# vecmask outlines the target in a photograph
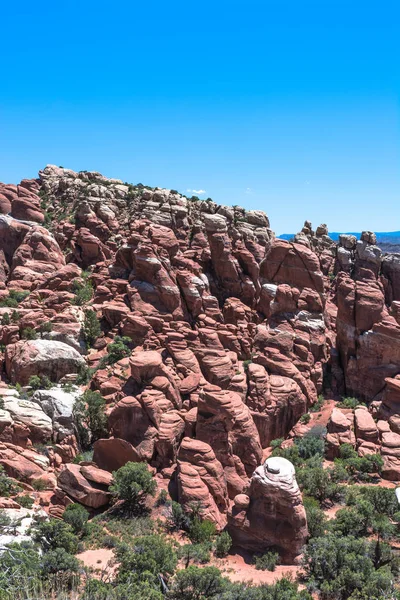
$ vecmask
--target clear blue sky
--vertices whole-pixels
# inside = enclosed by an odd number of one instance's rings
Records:
[[[371,229],[380,231],[400,229],[400,145],[399,122],[400,62],[400,2],[396,1],[265,0],[257,1],[194,0],[93,2],[89,0],[58,2],[24,0],[3,3],[0,10],[1,32],[0,75],[0,181],[13,182],[33,176],[48,162],[78,170],[94,170],[129,181],[185,190],[202,190],[218,202],[265,210],[276,233],[299,231],[306,218],[315,225],[325,221],[332,231]]]

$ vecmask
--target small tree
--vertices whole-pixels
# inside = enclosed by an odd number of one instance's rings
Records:
[[[143,510],[146,499],[149,495],[154,496],[157,487],[154,478],[148,470],[147,465],[143,463],[128,462],[117,471],[113,473],[114,481],[110,489],[116,498],[123,500],[125,505],[129,510],[136,511]]]
[[[85,340],[88,347],[92,347],[94,343],[101,333],[101,329],[99,321],[95,312],[90,309],[86,309],[84,313],[84,321],[83,328]]]
[[[279,562],[279,556],[278,552],[270,551],[261,556],[255,558],[255,565],[257,570],[262,570],[275,571],[276,566]]]
[[[0,497],[7,497],[11,495],[16,493],[19,489],[15,483],[6,473],[4,469],[3,465],[0,465]]]
[[[224,530],[217,538],[215,544],[215,552],[216,556],[220,558],[224,557],[228,554],[230,549],[232,545],[232,539],[228,532]]]
[[[89,449],[91,444],[101,438],[107,437],[108,433],[107,428],[107,418],[105,412],[106,403],[104,399],[98,391],[87,390],[75,402],[73,412],[80,444],[83,449]]]
[[[45,554],[42,561],[42,568],[45,575],[63,572],[68,572],[70,575],[75,574],[79,571],[80,564],[78,559],[63,548],[60,547],[50,551]]]
[[[107,359],[107,363],[111,365],[126,357],[130,355],[131,351],[130,349],[131,339],[125,336],[115,336],[114,341],[108,344],[107,348],[108,354],[106,358]]]
[[[193,543],[200,543],[210,542],[214,537],[216,533],[216,527],[214,523],[208,520],[202,520],[197,514],[192,520],[189,529],[189,536]]]
[[[75,297],[72,303],[78,306],[82,306],[90,301],[93,295],[93,288],[90,282],[86,280],[82,281],[84,282],[76,281],[73,284],[73,292],[75,293]]]
[[[68,553],[73,554],[77,552],[78,544],[78,539],[71,526],[63,521],[60,521],[55,519],[51,519],[48,521],[38,524],[33,536],[34,541],[40,544],[41,548],[45,552],[59,548],[63,548]]]
[[[149,575],[149,579],[159,583],[159,575],[166,579],[173,574],[175,570],[177,562],[177,557],[172,545],[166,539],[159,535],[148,535],[139,537],[134,540],[133,548],[126,546],[118,546],[116,553],[116,558],[120,565],[117,579],[119,583],[129,582],[134,583],[145,578]]]
[[[34,340],[38,338],[37,333],[35,329],[31,327],[26,327],[28,328],[23,329],[21,333],[22,340],[23,339],[30,340]]]
[[[5,326],[10,325],[11,319],[10,321],[10,317],[8,313],[5,313],[2,318],[2,325]]]
[[[68,505],[63,514],[63,520],[71,526],[74,533],[79,536],[85,535],[87,530],[87,526],[89,515],[88,511],[81,505],[77,503],[72,504]]]
[[[29,378],[28,386],[31,387],[32,391],[35,391],[41,389],[50,389],[53,385],[49,378],[46,376],[42,376],[34,375]]]
[[[171,600],[203,600],[215,598],[224,591],[225,585],[225,581],[220,572],[216,567],[207,567],[201,568],[193,565],[184,570],[178,571],[174,579],[170,595]]]

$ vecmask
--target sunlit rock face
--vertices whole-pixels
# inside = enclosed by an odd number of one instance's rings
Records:
[[[272,549],[278,550],[283,564],[293,564],[297,562],[308,536],[306,515],[300,491],[295,476],[295,470],[293,464],[281,457],[271,457],[253,473],[247,493],[238,495],[234,500],[234,505],[228,516],[228,526],[235,543],[251,551],[262,552]]]

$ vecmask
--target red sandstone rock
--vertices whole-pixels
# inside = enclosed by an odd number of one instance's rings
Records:
[[[107,492],[107,487],[104,482],[109,480],[107,472],[102,479],[103,483],[101,485],[97,482],[89,481],[84,475],[82,471],[85,468],[75,464],[67,464],[60,473],[58,479],[58,484],[70,497],[86,506],[96,509],[107,504],[111,498],[111,494]]]
[[[193,502],[198,502],[201,509],[202,518],[213,521],[220,530],[226,525],[226,515],[228,508],[228,496],[226,479],[222,465],[217,459],[212,449],[208,444],[188,438],[184,438],[180,447],[177,462],[178,466],[177,473],[179,500],[188,510]]]
[[[236,498],[228,519],[228,529],[232,536],[235,543],[251,551],[264,552],[273,547],[278,548],[283,564],[292,564],[297,561],[308,536],[307,521],[300,491],[295,478],[295,471],[293,465],[284,458],[269,458],[264,465],[257,468],[252,477],[247,495],[249,499],[248,505],[242,495]]]

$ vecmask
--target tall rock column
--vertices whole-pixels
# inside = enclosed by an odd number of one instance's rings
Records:
[[[257,468],[253,474],[247,494],[240,494],[235,497],[233,506],[228,516],[228,528],[235,544],[251,551],[264,552],[270,549],[278,549],[283,564],[293,564],[297,562],[308,536],[307,520],[301,494],[295,476],[295,470],[293,464],[281,457],[270,457],[265,463]]]

